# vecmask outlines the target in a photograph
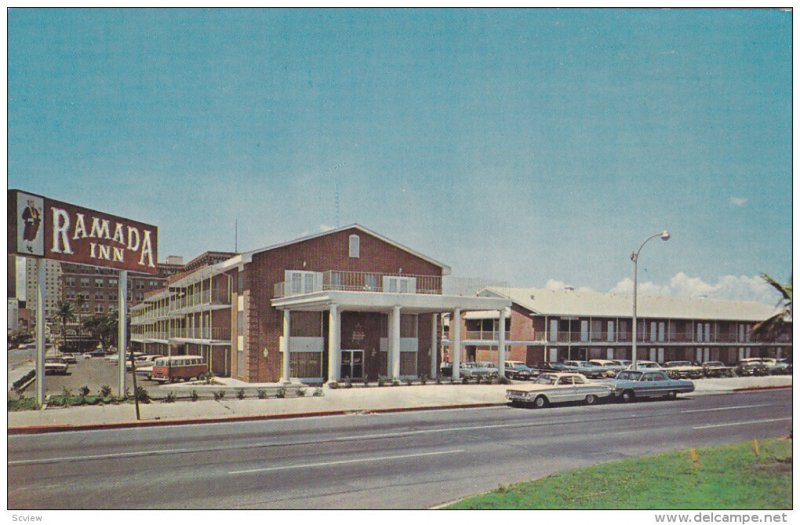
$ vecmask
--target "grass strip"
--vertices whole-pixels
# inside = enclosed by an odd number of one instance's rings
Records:
[[[446,507],[450,509],[600,509],[675,510],[688,509],[735,510],[792,509],[792,439],[782,438],[758,441],[758,456],[752,442],[697,449],[697,464],[688,450],[606,463],[553,475],[538,480],[500,487],[492,492],[468,498]]]

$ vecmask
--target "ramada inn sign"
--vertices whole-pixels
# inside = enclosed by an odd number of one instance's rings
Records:
[[[157,227],[139,222],[76,206],[19,190],[8,190],[8,253],[28,257],[38,257],[72,263],[112,268],[140,273],[157,274]]]

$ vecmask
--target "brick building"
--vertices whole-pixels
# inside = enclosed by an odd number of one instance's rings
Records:
[[[167,288],[147,296],[142,304],[132,309],[132,342],[146,350],[162,354],[201,354],[214,372],[250,382],[271,382],[296,378],[311,382],[367,378],[434,377],[441,361],[438,318],[441,313],[508,308],[510,301],[500,298],[443,296],[441,282],[449,267],[358,225],[353,225],[234,256],[222,262],[171,278]]]
[[[584,291],[489,287],[480,292],[480,296],[509,299],[513,302],[506,314],[504,338],[508,346],[508,359],[531,363],[577,359],[631,359],[632,297],[627,295],[604,294]],[[777,341],[757,341],[751,335],[751,326],[775,314],[775,306],[746,301],[731,301],[674,297],[640,296],[638,302],[637,359],[661,362],[674,360],[717,361],[734,364],[741,358],[754,356],[785,357],[792,355],[791,324]],[[461,324],[464,334],[464,359],[496,361],[499,313],[491,312],[470,312],[464,315]]]

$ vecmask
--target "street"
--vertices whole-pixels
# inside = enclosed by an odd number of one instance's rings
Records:
[[[609,403],[596,406],[564,406],[541,410],[503,407],[249,422],[13,436],[8,437],[8,505],[10,509],[391,509],[426,508],[513,482],[539,478],[555,472],[596,463],[671,450],[785,435],[791,430],[791,389],[733,394],[686,397],[673,401],[646,401],[630,404]]]

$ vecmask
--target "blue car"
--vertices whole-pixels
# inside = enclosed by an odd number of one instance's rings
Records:
[[[672,379],[666,371],[658,370],[626,370],[619,373],[614,380],[607,380],[612,389],[612,396],[620,400],[627,402],[633,401],[638,398],[657,397],[665,397],[671,399],[675,399],[678,393],[689,393],[694,391],[694,384],[691,380],[677,379]]]

